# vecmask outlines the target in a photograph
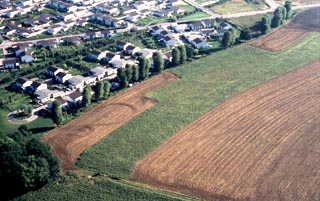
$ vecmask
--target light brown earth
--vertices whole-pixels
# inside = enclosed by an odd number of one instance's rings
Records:
[[[112,132],[149,108],[155,105],[155,101],[145,98],[144,95],[169,83],[174,81],[179,78],[170,72],[165,72],[133,87],[101,103],[89,111],[73,120],[67,124],[56,129],[44,136],[42,140],[50,145],[55,153],[60,159],[63,172],[72,169],[76,169],[75,162],[82,152],[103,138],[112,133]]]
[[[291,200],[301,201],[306,200],[320,200],[320,195],[320,60],[284,76],[253,88],[230,99],[202,116],[170,138],[142,160],[137,163],[131,176],[131,180],[209,200],[254,200],[258,201]]]
[[[314,8],[301,13],[296,16],[289,24],[285,25],[278,29],[250,43],[253,46],[262,49],[270,51],[278,51],[284,49],[297,42],[308,35],[309,32],[316,31],[320,31],[320,8]]]

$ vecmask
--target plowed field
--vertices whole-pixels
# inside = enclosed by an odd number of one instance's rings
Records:
[[[262,49],[270,51],[278,51],[286,48],[300,40],[306,36],[309,32],[314,31],[320,31],[320,8],[314,8],[301,13],[296,16],[289,24],[282,27],[250,43],[253,46]]]
[[[246,91],[226,101],[222,104],[208,112],[170,138],[138,163],[135,167],[131,176],[132,180],[198,197],[209,200],[247,199],[252,200],[319,200],[320,196],[320,103],[320,60],[296,71]]]
[[[169,72],[165,72],[131,88],[101,103],[86,113],[65,125],[45,135],[42,140],[47,143],[50,144],[54,151],[60,159],[63,171],[76,168],[74,164],[76,160],[84,150],[88,148],[95,143],[129,121],[134,117],[138,115],[154,105],[155,102],[144,97],[145,94],[178,79],[176,76]]]
[[[251,43],[252,46],[262,49],[270,51],[278,51],[286,48],[298,41],[306,36],[307,36],[308,32],[307,30],[296,28],[294,28],[290,26],[284,26],[274,31],[269,34],[258,39],[252,42]]]

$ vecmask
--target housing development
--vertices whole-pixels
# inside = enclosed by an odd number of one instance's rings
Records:
[[[1,199],[8,200],[194,200],[320,200],[317,154],[320,149],[318,142],[318,88],[320,68],[320,1],[280,0],[145,0],[2,0],[0,5],[0,182],[6,192]]]

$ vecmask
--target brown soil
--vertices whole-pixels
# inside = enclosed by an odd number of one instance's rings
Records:
[[[286,48],[294,44],[298,41],[307,36],[309,32],[314,31],[320,31],[320,8],[316,8],[312,9],[306,11],[299,14],[288,24],[256,40],[255,40],[249,44],[253,46],[262,49],[270,51],[278,51]]]
[[[50,145],[60,160],[63,172],[76,168],[75,163],[82,152],[103,138],[112,133],[112,132],[149,108],[155,105],[155,101],[145,98],[144,95],[169,83],[174,81],[178,78],[170,72],[165,72],[131,88],[101,103],[89,111],[73,120],[67,124],[56,129],[44,136],[42,140]]]
[[[320,61],[317,61],[303,68],[249,90],[224,102],[196,120],[161,145],[137,164],[131,176],[131,180],[209,200],[306,200],[318,200],[320,196],[320,111]]]

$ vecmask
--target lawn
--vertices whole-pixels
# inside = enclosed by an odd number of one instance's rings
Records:
[[[142,19],[141,19],[138,21],[137,22],[138,25],[141,26],[153,25],[166,22],[168,20],[165,18],[157,17],[153,16],[150,16],[146,17]]]
[[[258,25],[261,21],[261,20],[264,15],[250,15],[252,16],[247,16],[235,18],[231,18],[230,21],[235,24],[243,28],[248,27],[254,27]],[[271,20],[273,18],[273,14],[267,14]]]
[[[136,118],[84,152],[77,163],[78,166],[88,171],[96,172],[103,171],[124,178],[129,178],[132,169],[137,162],[164,141],[198,117],[227,99],[245,90],[256,86],[320,58],[320,45],[318,42],[320,39],[320,33],[312,33],[306,38],[286,50],[279,52],[272,53],[254,48],[246,45],[242,45],[228,50],[215,53],[205,58],[193,61],[173,70],[174,72],[183,78],[161,89],[147,95],[147,97],[158,100],[157,105]]]
[[[190,5],[185,3],[182,3],[177,5],[175,6],[182,9],[186,12],[192,12],[196,10],[196,8]]]
[[[211,16],[206,13],[202,12],[196,12],[196,13],[186,16],[183,17],[178,19],[178,21],[193,20],[203,18],[209,17]]]
[[[231,0],[220,4],[216,4],[216,5],[211,7],[211,9],[215,12],[222,14],[230,14],[244,12],[261,10],[265,10],[269,8],[268,7],[263,0],[246,1],[244,0]]]

